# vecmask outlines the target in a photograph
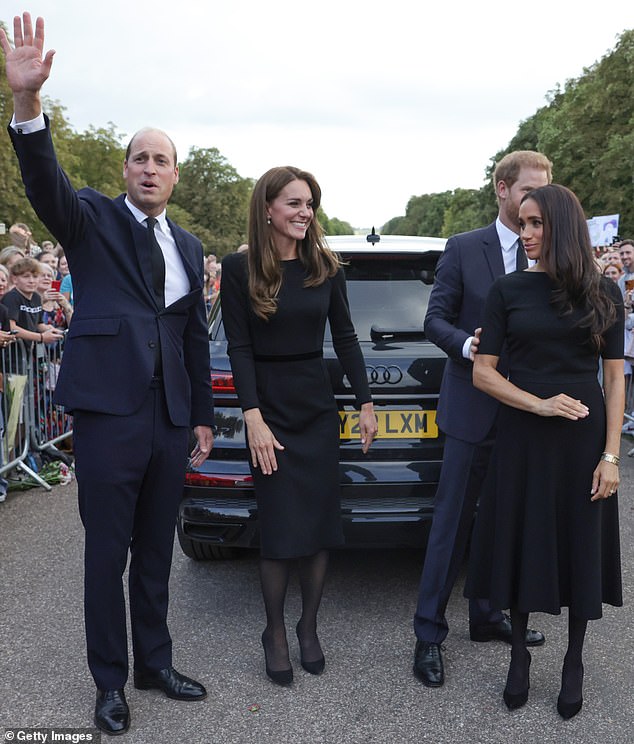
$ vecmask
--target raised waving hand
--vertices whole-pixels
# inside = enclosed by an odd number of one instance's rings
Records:
[[[14,46],[12,47],[4,31],[0,28],[0,43],[6,59],[6,73],[7,81],[13,93],[17,120],[22,121],[36,117],[40,112],[39,93],[42,86],[49,76],[55,51],[50,50],[43,56],[44,38],[44,21],[42,17],[37,18],[34,31],[30,14],[26,12],[21,16],[14,17]]]

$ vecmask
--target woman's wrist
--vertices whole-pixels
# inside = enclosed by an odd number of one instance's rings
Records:
[[[600,459],[609,463],[619,466],[620,462],[620,456],[604,451],[601,455]]]

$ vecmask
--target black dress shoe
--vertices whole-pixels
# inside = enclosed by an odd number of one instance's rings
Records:
[[[159,689],[168,697],[176,700],[195,701],[205,699],[208,693],[202,684],[177,672],[172,666],[156,672],[152,671],[139,672],[135,670],[134,677],[134,686],[139,690]]]
[[[469,627],[470,631],[470,639],[476,642],[501,641],[510,644],[512,643],[512,631],[511,620],[509,616],[505,614],[502,620],[497,623],[491,623],[476,625],[470,623]],[[539,631],[527,629],[526,634],[526,645],[534,647],[543,645],[545,641],[545,635]]]
[[[509,710],[514,710],[522,707],[527,703],[528,699],[530,685],[529,680],[529,673],[531,661],[530,653],[527,650],[526,687],[518,692],[514,693],[509,692],[508,687],[508,681],[503,693],[503,698],[506,705]]]
[[[300,636],[299,623],[296,628],[296,633],[300,647],[300,655],[301,665],[304,669],[306,671],[314,675],[319,675],[324,671],[325,665],[325,658],[323,654],[318,659],[311,661],[307,661],[304,657]]]
[[[571,702],[567,702],[562,699],[560,694],[557,701],[557,709],[561,717],[565,720],[567,720],[575,716],[581,710],[583,702],[583,698],[581,698],[577,701]]]
[[[115,690],[97,690],[94,718],[95,724],[99,730],[109,735],[117,735],[125,733],[129,729],[130,723],[130,715],[128,706],[123,689]]]
[[[294,674],[292,666],[286,669],[280,670],[273,670],[269,667],[266,643],[265,638],[265,632],[262,635],[262,642],[265,658],[265,670],[268,677],[276,684],[283,686],[289,686],[293,681]]]
[[[414,673],[417,677],[425,686],[435,688],[444,685],[444,668],[440,644],[431,642],[427,642],[418,640],[415,649],[415,656],[413,668]]]
[[[583,665],[573,666],[572,671],[565,661],[562,671],[562,687],[557,702],[557,709],[560,715],[564,720],[568,720],[578,714],[582,707],[583,703],[582,689],[584,672]],[[578,689],[579,698],[573,701],[567,700],[563,697],[564,688],[570,695],[571,689]],[[571,684],[570,675],[573,681],[578,684]]]

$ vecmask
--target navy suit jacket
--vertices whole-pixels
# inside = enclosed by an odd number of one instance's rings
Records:
[[[486,227],[450,237],[439,261],[424,323],[425,334],[430,340],[447,353],[448,357],[442,381],[437,415],[438,425],[448,435],[467,442],[476,443],[486,438],[493,425],[499,405],[497,401],[474,387],[472,381],[472,362],[462,357],[462,350],[465,342],[481,324],[484,305],[489,289],[495,278],[506,273],[497,231],[494,223]],[[504,358],[501,358],[499,369],[504,370]]]
[[[38,216],[64,248],[73,280],[75,309],[65,345],[62,365],[55,393],[55,401],[70,411],[77,409],[126,416],[139,409],[147,393],[154,371],[156,346],[160,342],[163,379],[170,419],[175,426],[213,425],[213,416],[208,335],[203,294],[203,255],[200,241],[173,223],[169,224],[190,283],[190,292],[164,309],[159,309],[152,288],[150,257],[146,227],[137,221],[126,206],[122,195],[113,200],[88,187],[76,192],[56,160],[47,118],[46,129],[23,136],[8,128],[19,160],[27,195]]]

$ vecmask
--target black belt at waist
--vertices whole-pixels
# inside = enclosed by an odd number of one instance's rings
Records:
[[[254,354],[254,360],[258,362],[284,362],[301,361],[323,357],[323,350],[318,351],[309,352],[301,354],[279,355],[268,355]]]

